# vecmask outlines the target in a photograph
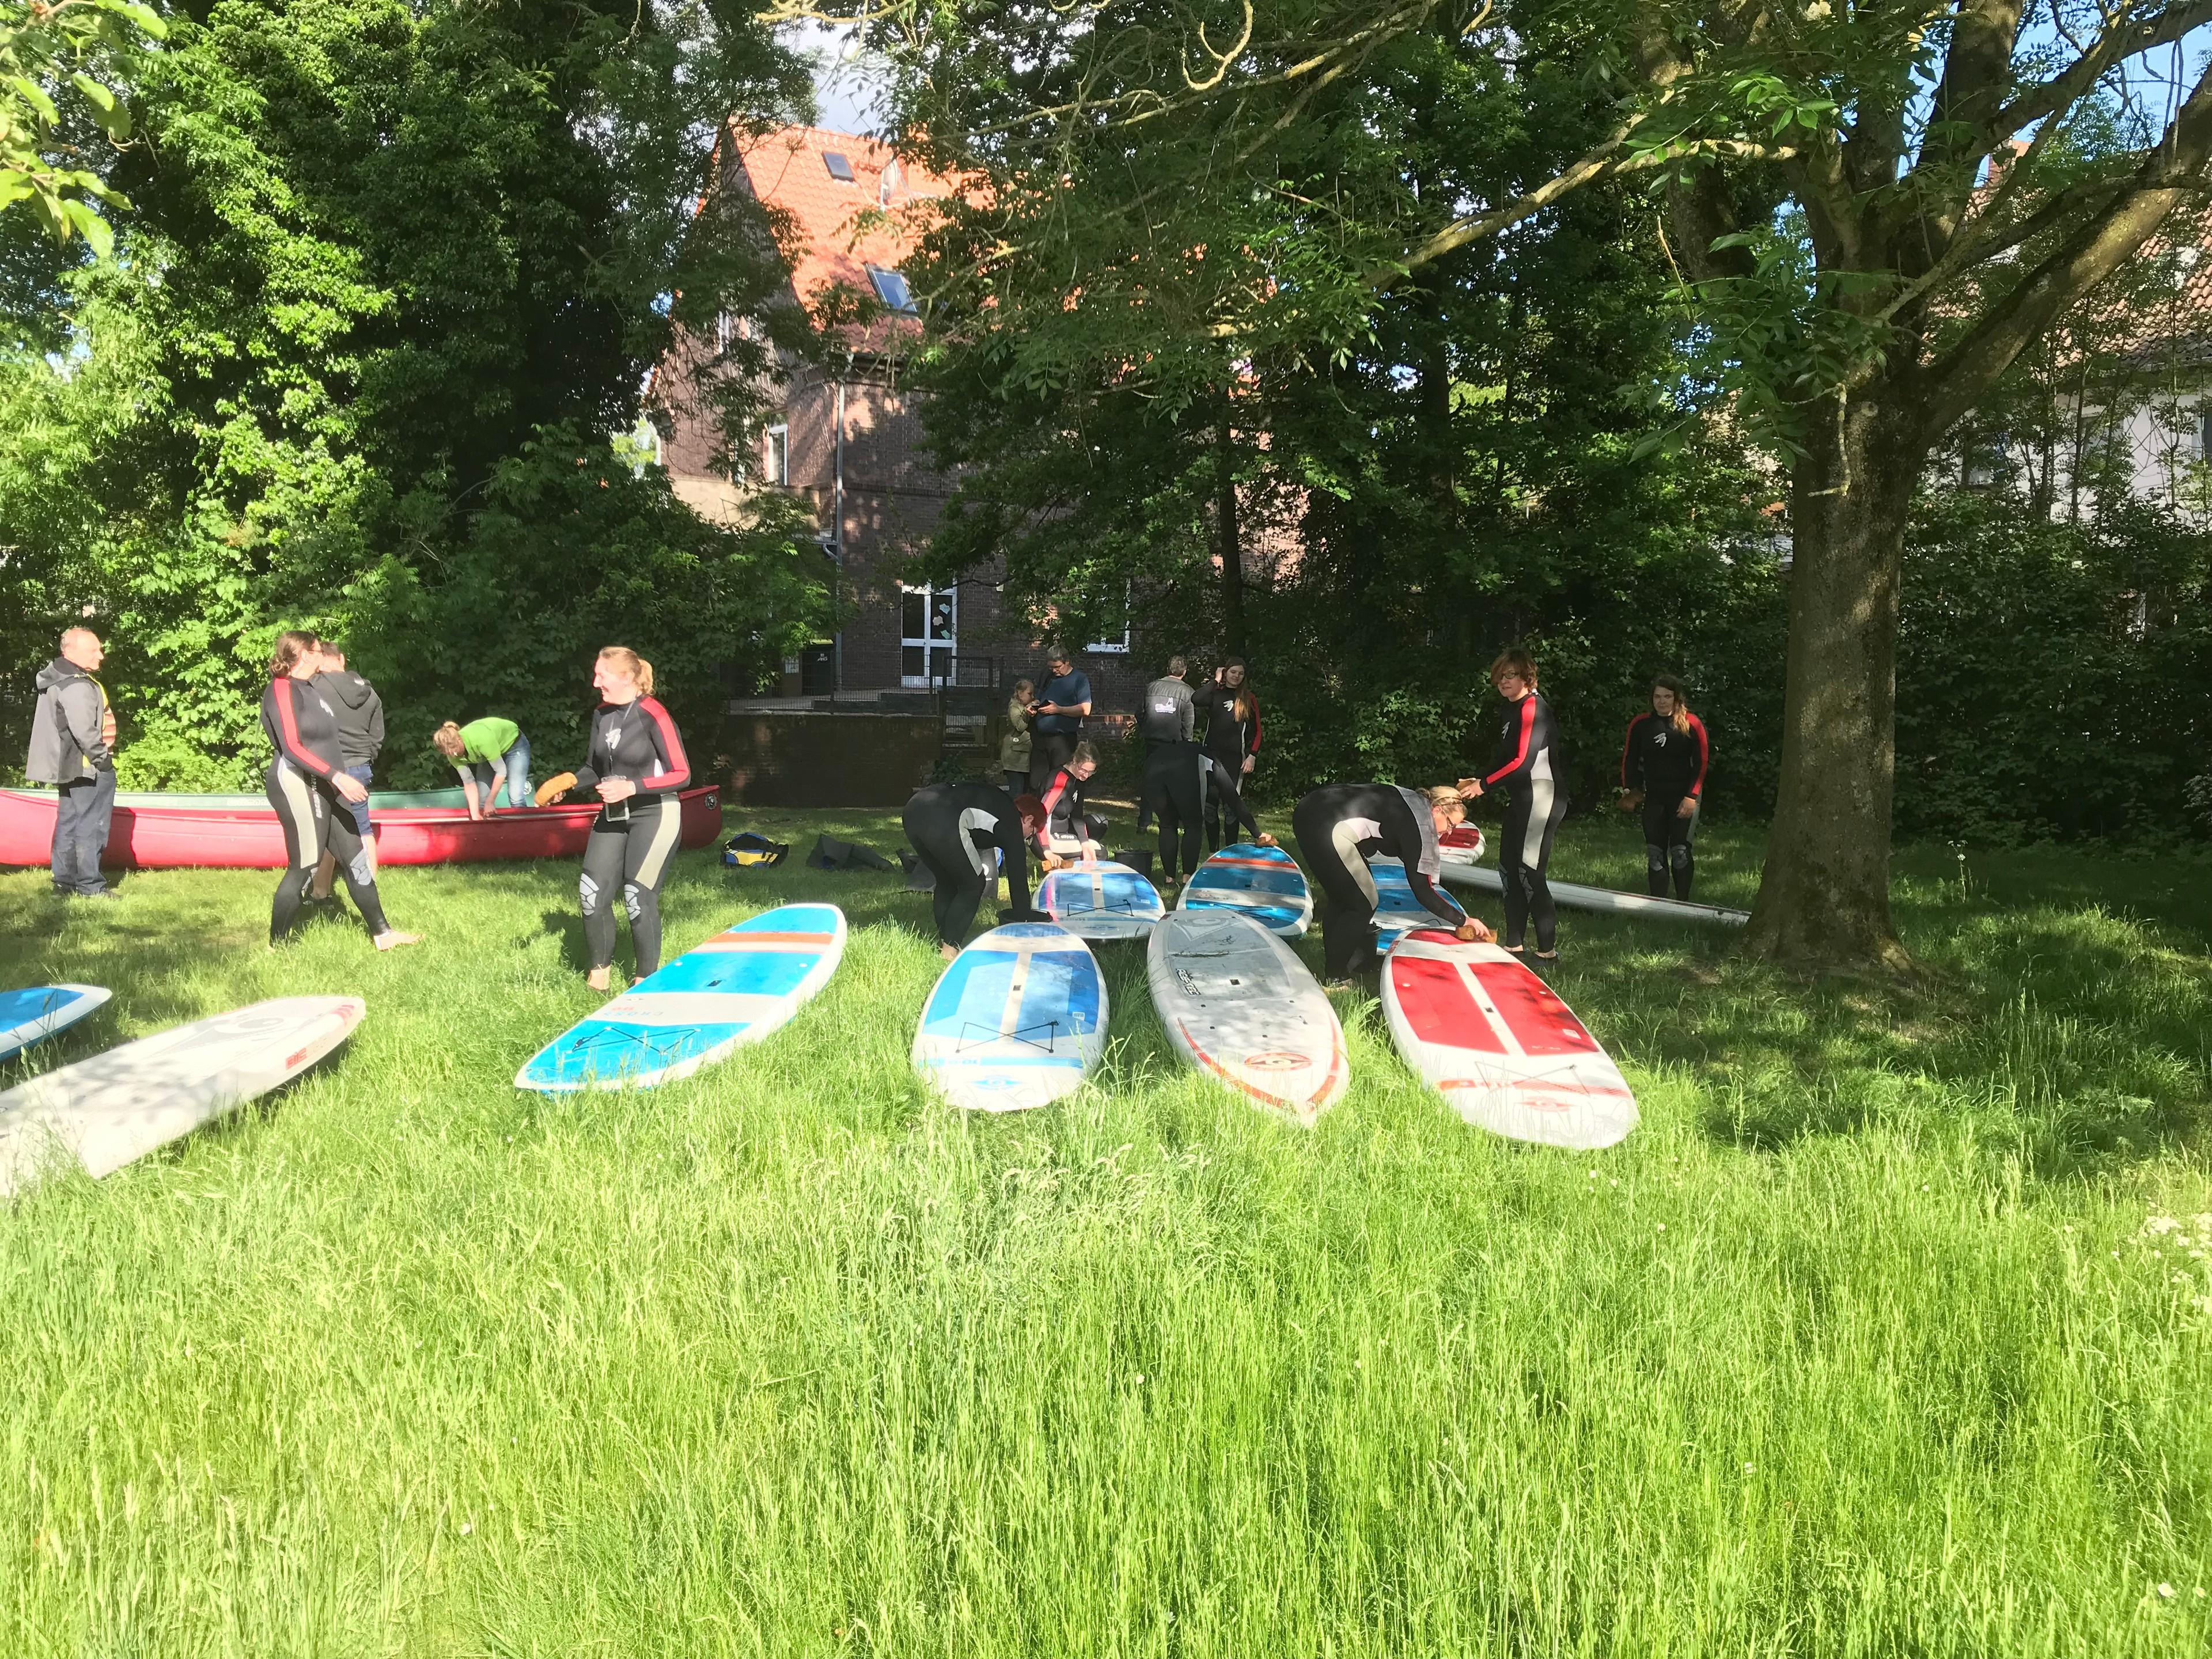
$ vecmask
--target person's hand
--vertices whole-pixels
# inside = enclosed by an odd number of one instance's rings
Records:
[[[1255,844],[1262,848],[1273,848],[1279,846],[1278,840],[1270,834],[1263,832],[1255,837]]]
[[[1470,917],[1455,931],[1455,939],[1462,943],[1490,942],[1494,937],[1490,929],[1479,920]]]
[[[1243,759],[1241,770],[1244,774],[1249,775],[1255,769],[1255,757],[1249,755]]]
[[[331,781],[339,794],[347,800],[358,802],[367,798],[368,791],[362,782],[347,774],[338,772]]]
[[[636,792],[636,786],[634,781],[625,778],[609,778],[600,780],[594,787],[602,801],[611,804],[634,796]]]
[[[1686,797],[1680,805],[1677,811],[1677,817],[1686,820],[1693,816],[1698,809],[1698,799],[1693,797]]]
[[[1639,809],[1644,801],[1644,791],[1625,789],[1620,792],[1618,807],[1625,813],[1632,813]]]
[[[1483,792],[1481,781],[1478,778],[1465,778],[1459,780],[1455,787],[1462,799],[1472,801],[1480,798]]]

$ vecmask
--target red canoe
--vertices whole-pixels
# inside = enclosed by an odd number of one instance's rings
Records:
[[[463,807],[372,810],[380,863],[392,866],[580,856],[599,807],[593,803],[503,811],[472,823]],[[283,833],[273,810],[228,811],[161,808],[133,804],[116,807],[104,864],[142,870],[179,867],[282,868],[286,861]],[[57,799],[47,791],[0,790],[0,866],[45,866],[49,864]],[[680,846],[690,849],[711,844],[720,830],[720,788],[702,787],[682,793]]]

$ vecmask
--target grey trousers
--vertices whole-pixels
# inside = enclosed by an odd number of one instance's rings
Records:
[[[61,785],[51,859],[52,884],[57,893],[93,895],[106,890],[100,865],[108,838],[116,790],[116,773],[111,769],[96,770],[91,776]]]

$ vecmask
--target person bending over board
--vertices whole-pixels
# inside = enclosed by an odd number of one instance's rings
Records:
[[[978,906],[1002,869],[1008,882],[1011,907],[1002,921],[1046,921],[1045,915],[1030,908],[1028,883],[1028,845],[1023,819],[1011,793],[982,781],[927,786],[909,798],[902,817],[906,835],[933,879],[933,918],[942,955],[948,962],[957,956],[975,919]]]
[[[368,787],[344,770],[338,718],[329,702],[310,683],[322,665],[315,635],[295,630],[279,635],[270,666],[271,678],[261,699],[261,722],[276,751],[264,775],[265,792],[278,817],[287,847],[287,870],[272,902],[271,946],[284,941],[297,926],[304,895],[325,847],[334,852],[351,898],[380,951],[418,942],[420,937],[392,929],[384,915],[372,866],[355,826],[350,805],[366,799]]]
[[[309,684],[332,708],[337,719],[340,751],[345,773],[367,787],[371,782],[373,766],[385,740],[384,709],[378,692],[364,677],[347,669],[344,650],[331,640],[318,638],[317,650],[321,666]],[[368,793],[348,805],[370,872],[375,871],[375,844]],[[318,905],[331,900],[336,872],[336,854],[325,847],[307,900]]]
[[[595,991],[609,989],[617,935],[612,902],[617,888],[630,926],[636,977],[642,979],[659,966],[661,933],[658,896],[681,835],[680,792],[690,781],[688,759],[675,723],[653,696],[652,665],[628,647],[610,646],[598,654],[592,684],[603,701],[592,717],[586,763],[575,771],[574,789],[595,793],[603,805],[586,843],[579,888],[589,957],[588,986]]]
[[[1039,797],[1042,818],[1035,834],[1048,872],[1079,860],[1095,860],[1097,854],[1097,841],[1105,830],[1104,819],[1085,811],[1085,787],[1097,769],[1097,755],[1089,742],[1078,743],[1066,763],[1054,771]]]
[[[1651,897],[1666,897],[1671,872],[1676,898],[1689,900],[1694,872],[1692,842],[1710,755],[1709,738],[1704,724],[1688,709],[1680,681],[1664,673],[1656,678],[1650,688],[1650,707],[1629,722],[1621,757],[1621,810],[1633,812],[1640,807],[1647,856],[1647,891]]]
[[[532,752],[529,740],[514,722],[499,717],[483,717],[464,726],[447,720],[433,734],[434,744],[454,767],[460,778],[471,822],[489,815],[502,786],[506,789],[511,807],[520,808],[533,805],[530,775]]]
[[[1507,704],[1491,770],[1482,777],[1460,780],[1459,793],[1470,800],[1497,788],[1509,793],[1500,835],[1500,866],[1505,922],[1505,949],[1522,955],[1527,927],[1532,921],[1535,929],[1535,959],[1547,964],[1557,961],[1555,905],[1547,879],[1555,831],[1567,808],[1566,795],[1558,783],[1556,721],[1547,702],[1537,692],[1538,667],[1528,653],[1514,647],[1503,652],[1491,665],[1491,681]]]
[[[1366,860],[1377,855],[1401,860],[1415,898],[1465,943],[1490,939],[1490,929],[1468,915],[1440,885],[1440,836],[1465,819],[1465,805],[1456,788],[1441,787],[1421,792],[1377,784],[1337,784],[1316,789],[1302,799],[1292,811],[1293,832],[1305,866],[1323,890],[1324,981],[1333,986],[1348,985],[1355,972],[1373,964],[1377,891]]]

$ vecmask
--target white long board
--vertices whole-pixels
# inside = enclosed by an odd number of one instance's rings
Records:
[[[1746,911],[1553,880],[1547,883],[1556,904],[1593,912],[1632,915],[1662,920],[1737,927],[1747,924],[1750,914]],[[1499,872],[1447,860],[1442,863],[1441,878],[1447,884],[1480,888],[1494,893],[1503,892]]]
[[[1200,908],[1175,912],[1154,927],[1148,947],[1148,980],[1155,1006],[1171,1041],[1186,1061],[1250,1098],[1309,1126],[1343,1095],[1349,1081],[1349,1052],[1334,1009],[1306,967],[1283,941],[1249,915],[1230,909]]]
[[[37,1078],[0,1095],[0,1197],[15,1196],[51,1170],[75,1164],[96,1178],[106,1176],[296,1077],[346,1040],[362,1018],[366,1005],[360,998],[305,997],[264,1001],[140,1039]]]

